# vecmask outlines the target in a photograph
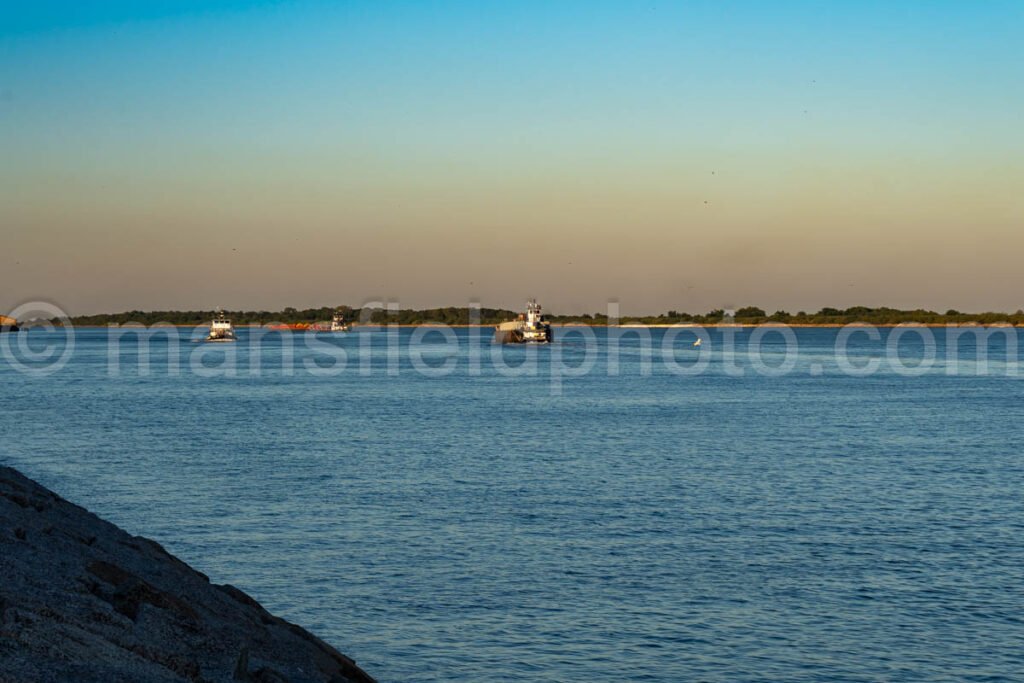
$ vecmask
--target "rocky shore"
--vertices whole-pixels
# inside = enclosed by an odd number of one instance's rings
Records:
[[[244,592],[229,585],[216,585],[149,539],[131,535],[64,499],[10,468],[0,467],[0,683],[155,683],[251,681],[261,683],[369,683],[375,680],[348,658],[298,626],[270,614]]]

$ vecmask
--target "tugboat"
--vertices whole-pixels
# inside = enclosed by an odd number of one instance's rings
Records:
[[[345,320],[344,315],[340,309],[338,309],[333,316],[330,327],[330,332],[334,333],[341,332],[347,332],[351,330],[351,324]]]
[[[525,314],[520,314],[517,320],[501,323],[495,329],[494,341],[498,343],[548,343],[553,341],[553,334],[550,325],[542,313],[542,307],[532,298],[527,304],[527,310]]]
[[[222,310],[218,310],[211,323],[209,333],[205,340],[208,342],[234,342],[236,339],[232,323],[226,316]]]

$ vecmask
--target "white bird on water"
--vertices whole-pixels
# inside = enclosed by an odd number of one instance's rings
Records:
[[[699,336],[693,344],[694,347],[698,347],[701,346],[702,342],[702,338],[699,338]]]

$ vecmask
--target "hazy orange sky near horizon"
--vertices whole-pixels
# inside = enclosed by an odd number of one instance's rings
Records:
[[[856,305],[1009,311],[1024,307],[1024,177],[1022,9],[1013,3],[932,3],[914,11],[876,2],[820,9],[809,3],[683,3],[641,11],[620,3],[524,3],[512,8],[459,3],[411,4],[234,3],[209,10],[178,2],[143,14],[118,4],[61,22],[8,10],[0,34],[0,216],[4,257],[0,277],[0,311],[33,299],[51,300],[74,314],[135,309],[276,309],[395,299],[404,307],[464,305],[473,298],[488,306],[517,308],[531,295],[556,312],[602,311],[612,298],[629,314],[753,305],[792,311]]]

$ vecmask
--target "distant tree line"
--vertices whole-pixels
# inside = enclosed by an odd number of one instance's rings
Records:
[[[941,313],[922,309],[902,310],[885,307],[875,308],[860,306],[843,309],[827,307],[812,313],[801,311],[795,313],[779,310],[770,314],[757,306],[747,306],[731,311],[716,309],[699,315],[673,310],[654,316],[623,316],[618,322],[629,324],[669,324],[690,323],[704,325],[731,323],[753,325],[769,323],[781,323],[799,325],[843,325],[853,323],[864,323],[884,326],[904,323],[941,324],[973,323],[986,325],[1000,323],[1024,326],[1024,311],[1009,313],[992,312],[968,313],[952,310]],[[355,323],[414,325],[423,324],[467,325],[473,321],[468,307],[387,310],[380,308],[361,309],[341,306],[300,309],[289,307],[279,311],[225,311],[235,324],[308,323],[330,320],[336,310],[341,310],[347,319]],[[136,311],[71,317],[72,324],[80,326],[122,325],[132,323],[147,325],[166,323],[178,325],[200,325],[208,323],[215,314],[213,310],[189,311]],[[608,319],[605,313],[547,316],[552,322],[566,324],[607,325]],[[490,325],[516,318],[520,312],[506,309],[480,308],[478,319],[481,324]]]
[[[347,320],[354,323],[389,324],[410,325],[431,323],[451,325],[469,325],[472,321],[469,308],[451,307],[419,310],[403,309],[392,311],[381,308],[360,309],[347,306],[299,309],[288,307],[280,311],[228,310],[223,311],[236,325],[282,323],[287,324],[323,322],[330,321],[336,311],[340,310]],[[71,317],[71,323],[77,326],[101,326],[134,324],[151,325],[162,323],[177,325],[201,325],[209,323],[217,312],[213,310],[185,311],[144,311],[135,310],[112,314],[102,314]],[[504,309],[480,308],[478,318],[480,324],[494,324],[514,318],[518,313]]]
[[[883,326],[910,323],[939,325],[972,323],[986,325],[1002,323],[1024,326],[1024,310],[1019,310],[1014,313],[993,312],[965,313],[951,309],[943,313],[923,309],[905,310],[883,307],[876,308],[857,306],[845,309],[826,307],[816,312],[799,311],[795,313],[779,310],[769,314],[764,309],[754,306],[748,306],[729,311],[717,309],[704,314],[691,314],[672,310],[657,316],[623,317],[621,323],[662,324],[691,323],[705,325],[729,323],[752,325],[775,323],[797,325],[845,325],[853,323],[862,323]]]

